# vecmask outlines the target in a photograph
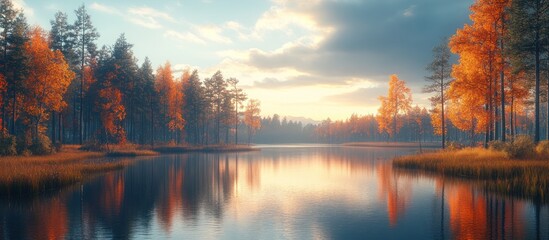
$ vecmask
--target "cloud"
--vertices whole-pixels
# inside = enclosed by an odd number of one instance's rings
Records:
[[[416,6],[414,5],[411,6],[404,10],[403,15],[405,17],[410,17],[414,16],[414,11]]]
[[[216,52],[224,60],[214,68],[241,79],[251,93],[266,99],[266,106],[277,104],[269,101],[267,92],[276,90],[290,99],[296,92],[307,93],[306,102],[321,104],[339,104],[338,113],[352,112],[356,109],[374,112],[378,103],[377,97],[385,94],[389,75],[398,74],[414,92],[415,104],[428,105],[427,96],[419,94],[424,83],[425,67],[431,60],[433,46],[437,45],[442,37],[451,35],[468,20],[469,8],[473,0],[460,1],[444,0],[414,0],[411,5],[409,0],[376,1],[372,0],[272,0],[273,5],[260,16],[249,29],[235,21],[225,23],[222,27],[227,30],[242,33],[258,41],[286,40],[277,46],[267,48],[260,44],[248,49],[230,49]]]
[[[123,15],[119,10],[114,7],[101,4],[95,2],[90,5],[90,7],[91,9],[108,14],[113,15]]]
[[[205,45],[206,43],[204,40],[192,33],[188,32],[183,33],[172,30],[168,30],[164,33],[164,37],[166,37],[170,38],[184,41],[189,42]]]
[[[239,39],[247,41],[253,39],[257,40],[258,39],[257,35],[253,34],[250,30],[238,22],[234,21],[228,21],[223,24],[223,28],[234,32],[238,35]]]
[[[350,106],[378,106],[379,104],[378,96],[383,95],[388,89],[384,87],[374,87],[372,88],[361,88],[345,93],[327,96],[322,100],[332,104],[336,104]]]
[[[232,40],[224,35],[223,34],[223,29],[217,26],[213,25],[195,25],[194,27],[193,25],[193,30],[204,39],[208,40],[207,41],[224,44],[231,44]]]
[[[165,27],[165,22],[176,23],[177,21],[169,14],[150,7],[131,7],[123,11],[120,10],[113,6],[106,5],[95,2],[90,5],[91,9],[108,14],[113,15],[120,16],[129,22],[149,29],[160,29]]]
[[[431,50],[442,37],[450,35],[467,20],[469,1],[422,0],[407,9],[408,15],[413,14],[414,17],[403,17],[403,6],[409,6],[409,0],[398,0],[382,2],[376,1],[309,1],[305,4],[278,0],[279,5],[271,8],[256,22],[256,29],[273,29],[297,23],[309,31],[273,51],[266,51],[258,49],[249,49],[239,55],[248,55],[245,63],[262,69],[294,68],[298,71],[315,76],[335,76],[334,80],[356,77],[373,79],[385,83],[388,75],[396,73],[406,80],[418,85],[423,83],[424,70],[432,55]],[[279,24],[274,24],[274,19],[281,19]]]
[[[127,10],[128,15],[127,16],[129,21],[146,28],[155,29],[159,29],[165,26],[160,22],[165,21],[172,22],[176,22],[173,17],[172,17],[167,13],[152,8],[146,7],[134,7]]]
[[[335,79],[331,77],[322,77],[316,76],[298,75],[300,76],[291,77],[286,80],[280,80],[276,78],[272,77],[267,77],[260,81],[254,81],[253,87],[257,88],[272,89],[289,88],[322,86],[327,87],[353,87],[357,85],[371,83],[367,80],[363,79],[352,78],[348,79],[343,79],[339,78]]]
[[[13,5],[15,9],[19,9],[23,10],[24,14],[28,17],[34,17],[34,9],[28,6],[24,0],[12,0]]]

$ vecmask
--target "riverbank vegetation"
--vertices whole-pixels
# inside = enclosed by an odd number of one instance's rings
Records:
[[[485,189],[504,194],[508,194],[531,199],[549,202],[549,158],[547,154],[549,142],[545,141],[536,146],[530,138],[524,137],[519,137],[513,142],[504,144],[494,143],[489,149],[479,148],[469,148],[450,150],[446,150],[415,155],[398,157],[393,162],[393,166],[398,169],[417,170],[427,173],[436,174],[448,177],[454,177],[480,181]]]
[[[4,197],[17,196],[26,196],[58,189],[58,188],[82,181],[96,173],[123,168],[128,162],[128,160],[123,160],[111,162],[101,161],[87,161],[104,157],[107,153],[101,152],[79,150],[79,146],[73,145],[68,145],[58,152],[47,156],[12,156],[0,158],[0,192]]]
[[[69,185],[83,181],[97,174],[109,171],[122,169],[133,162],[133,157],[144,156],[154,156],[163,153],[215,152],[231,152],[254,151],[258,149],[247,145],[219,145],[197,146],[169,146],[147,147],[129,144],[121,145],[110,145],[107,150],[106,145],[97,145],[89,144],[84,146],[76,145],[65,145],[57,152],[47,155],[9,156],[0,157],[0,195],[7,197],[25,197],[56,190]]]

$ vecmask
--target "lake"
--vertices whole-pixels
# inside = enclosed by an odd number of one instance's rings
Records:
[[[314,145],[289,145],[285,146],[259,146],[263,149],[257,152],[212,154],[198,153],[141,158],[134,164],[120,171],[106,173],[84,183],[44,196],[31,199],[0,199],[0,239],[262,239],[549,239],[549,207],[526,200],[491,194],[470,182],[391,169],[391,159],[396,156],[415,153],[417,149],[350,147]]]

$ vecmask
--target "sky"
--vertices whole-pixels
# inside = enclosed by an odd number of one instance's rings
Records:
[[[379,105],[378,97],[386,94],[390,74],[396,74],[405,81],[412,90],[414,104],[429,108],[428,95],[421,92],[427,73],[425,69],[432,59],[432,48],[467,23],[472,0],[226,0],[173,0],[161,1],[141,0],[95,1],[13,0],[16,7],[23,9],[30,24],[37,24],[48,30],[55,12],[60,11],[69,14],[69,23],[75,20],[74,10],[84,3],[100,36],[98,46],[107,45],[111,47],[122,32],[133,46],[134,53],[141,63],[145,57],[149,57],[155,67],[169,60],[177,74],[186,69],[197,69],[202,79],[209,77],[219,69],[225,77],[234,77],[240,80],[240,85],[247,93],[249,97],[261,100],[262,115],[298,116],[319,120],[325,119],[344,120],[354,113],[360,115],[376,113]]]

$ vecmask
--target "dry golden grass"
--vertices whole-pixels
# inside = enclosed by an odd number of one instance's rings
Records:
[[[82,181],[97,173],[105,171],[120,169],[131,162],[128,160],[122,160],[114,162],[102,161],[86,161],[90,159],[96,159],[104,157],[123,157],[152,156],[157,155],[161,152],[166,153],[183,153],[196,151],[213,152],[252,151],[256,149],[249,146],[239,145],[183,146],[168,146],[152,149],[133,144],[127,144],[123,145],[110,145],[107,152],[82,151],[80,145],[64,145],[62,151],[51,155],[43,156],[26,156],[0,157],[0,195],[6,196],[21,195],[31,195],[61,188],[61,187]]]
[[[439,174],[456,177],[478,180],[483,183],[484,187],[489,190],[501,193],[539,200],[545,202],[549,202],[549,159],[542,159],[520,160],[510,159],[502,152],[477,148],[469,148],[465,149],[452,151],[441,151],[430,153],[408,156],[399,157],[393,161],[393,165],[397,168],[422,170]]]
[[[128,157],[147,156],[154,156],[159,154],[160,153],[155,151],[149,150],[142,150],[137,149],[133,150],[117,150],[111,151],[107,153],[107,156],[112,157]]]
[[[123,168],[129,161],[105,162],[87,161],[85,160],[104,157],[106,153],[96,152],[89,152],[79,151],[77,146],[73,145],[63,146],[63,151],[51,155],[43,156],[28,156],[0,157],[0,194],[12,195],[33,194],[50,190],[81,181],[95,173]]]

